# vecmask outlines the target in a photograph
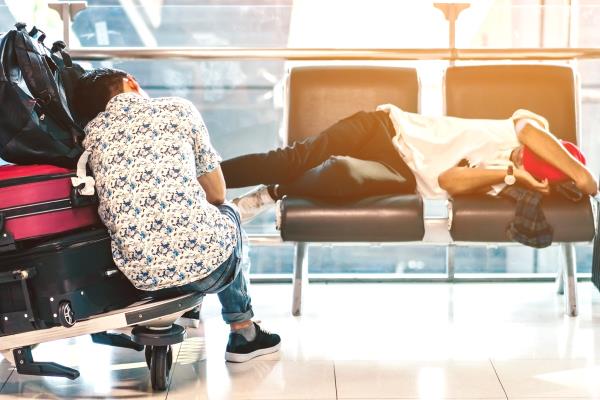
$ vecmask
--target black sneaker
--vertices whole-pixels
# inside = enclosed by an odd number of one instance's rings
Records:
[[[229,336],[229,340],[226,349],[225,357],[226,361],[239,363],[247,361],[256,357],[276,352],[280,347],[280,339],[279,335],[270,333],[261,329],[259,325],[253,322],[256,330],[256,338],[252,341],[247,341],[242,334],[231,332]]]

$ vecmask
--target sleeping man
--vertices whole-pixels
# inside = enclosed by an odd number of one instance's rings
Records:
[[[333,199],[419,192],[424,198],[445,198],[456,194],[479,193],[499,194],[507,186],[515,184],[546,195],[550,192],[550,181],[571,180],[582,193],[595,196],[599,188],[596,180],[584,164],[584,158],[573,144],[560,142],[550,131],[547,119],[528,110],[517,110],[509,119],[468,119],[444,116],[430,117],[404,111],[393,105],[380,105],[375,112],[360,112],[338,122],[317,135],[287,147],[263,153],[244,155],[221,163],[228,188],[264,184],[243,197],[233,200],[239,207],[243,222],[249,220],[282,197],[288,195]]]
[[[231,329],[225,355],[227,361],[244,362],[258,356],[278,351],[281,337],[264,330],[250,318],[254,315],[244,276],[240,270],[243,243],[239,215],[235,208],[225,202],[225,185],[220,166],[220,156],[212,147],[208,131],[198,110],[187,100],[175,97],[149,98],[132,76],[122,71],[110,69],[95,69],[82,76],[77,89],[77,113],[86,121],[84,147],[89,154],[89,163],[95,178],[99,202],[99,214],[110,233],[114,262],[136,288],[150,292],[157,296],[192,292],[217,293],[222,306],[222,316]]]

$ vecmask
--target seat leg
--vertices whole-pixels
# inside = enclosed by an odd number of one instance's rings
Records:
[[[556,293],[560,295],[564,295],[564,282],[565,270],[566,262],[561,262],[559,266],[555,281],[556,289]]]
[[[564,277],[565,303],[565,310],[568,315],[574,317],[578,315],[577,300],[577,290],[576,263],[575,246],[571,243],[565,243],[561,245],[564,256]]]
[[[596,221],[595,230],[596,228],[593,244],[592,272],[592,281],[596,288],[600,290],[600,200],[596,201],[598,202],[593,202],[594,207],[596,214]]]
[[[295,256],[293,270],[293,291],[292,314],[295,316],[300,316],[302,312],[302,302],[305,290],[308,284],[308,243],[304,242],[297,242],[295,246]]]
[[[455,245],[453,244],[448,244],[446,247],[446,266],[447,278],[450,282],[454,281],[455,275]]]

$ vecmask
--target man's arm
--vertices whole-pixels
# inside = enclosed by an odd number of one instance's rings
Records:
[[[574,181],[579,189],[588,194],[595,195],[598,190],[598,184],[589,170],[562,147],[554,135],[547,131],[531,120],[527,119],[525,120],[520,120],[516,122],[518,139],[522,144],[526,146],[538,156],[563,172]]]
[[[220,166],[221,158],[212,146],[207,128],[199,112],[193,104],[186,100],[182,100],[182,112],[183,116],[189,123],[189,134],[195,158],[195,162],[197,177],[198,181],[205,192],[207,201],[214,205],[221,205],[225,200],[226,190],[226,186],[222,170]]]
[[[493,185],[503,183],[506,171],[502,169],[492,169],[461,167],[457,166],[443,172],[438,178],[439,186],[451,195],[487,192]],[[518,168],[514,168],[514,175],[517,181],[525,186],[545,194],[549,194],[549,185],[547,180],[539,182],[525,170]]]
[[[206,193],[206,197],[208,202],[214,205],[220,205],[225,201],[226,189],[225,181],[222,172],[221,167],[217,166],[215,169],[207,173],[197,177],[198,181]]]

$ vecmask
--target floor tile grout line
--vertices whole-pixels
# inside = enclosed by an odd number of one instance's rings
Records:
[[[503,384],[495,367],[491,358],[490,357],[489,361],[500,384],[506,398],[508,400],[508,396]]]
[[[334,386],[335,390],[336,400],[338,400],[339,399],[338,394],[337,382],[336,369],[335,360],[332,360],[333,364],[334,382]]]
[[[12,369],[10,373],[0,387],[0,395],[1,393],[8,382],[12,376],[13,373],[15,373],[15,369]]]
[[[184,340],[179,347],[177,354],[171,368],[170,373],[168,386],[166,391],[165,400],[167,400],[170,393],[171,387],[172,381],[173,383],[173,378],[178,359],[181,352],[181,350],[185,342],[185,340]]]

